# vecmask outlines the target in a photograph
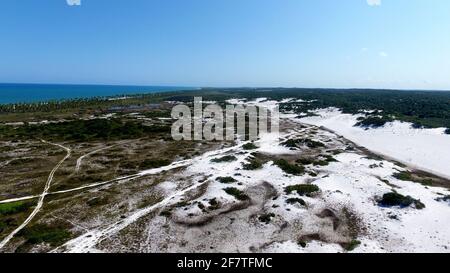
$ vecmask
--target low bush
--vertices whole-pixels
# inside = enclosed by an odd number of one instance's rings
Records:
[[[297,204],[297,203],[301,205],[302,206],[306,206],[306,202],[302,199],[300,198],[288,198],[286,201],[287,204]]]
[[[410,196],[404,196],[396,192],[391,192],[383,195],[383,196],[378,202],[379,205],[385,207],[391,207],[398,206],[401,208],[405,208],[414,205],[416,209],[421,209],[425,208],[425,205],[418,200],[413,198]]]
[[[235,156],[229,155],[227,156],[226,156],[218,158],[213,159],[210,161],[214,163],[218,163],[229,162],[235,161],[238,159]]]
[[[217,177],[216,180],[221,183],[228,184],[233,183],[238,181],[232,177]]]
[[[243,165],[244,170],[256,170],[262,168],[263,165],[262,162],[257,159],[253,158],[251,159],[250,159],[248,163],[243,163],[242,167]]]
[[[236,188],[230,187],[229,188],[225,188],[224,191],[228,194],[234,196],[237,200],[244,201],[249,200],[248,194],[247,196],[243,191],[242,191]]]
[[[387,123],[392,121],[392,118],[383,116],[382,117],[376,116],[369,116],[367,117],[362,119],[357,123],[354,125],[358,127],[369,128],[378,128],[383,126]]]
[[[289,174],[296,175],[300,175],[304,173],[305,169],[303,166],[299,165],[291,164],[287,161],[283,159],[278,159],[280,160],[277,160],[273,163],[276,165],[285,172]]]
[[[320,190],[318,186],[311,184],[297,184],[299,185],[294,185],[286,187],[285,190],[286,193],[289,194],[295,191],[296,192],[301,196],[307,196],[309,197],[314,196],[312,195]]]
[[[356,239],[352,240],[348,243],[343,244],[343,248],[347,251],[352,251],[358,247],[361,243],[359,240],[354,240]]]
[[[258,217],[259,221],[260,221],[266,224],[269,224],[272,218],[276,216],[275,215],[274,213],[268,213],[266,214],[261,215]]]
[[[242,146],[244,150],[253,150],[259,148],[253,143],[248,143],[246,144],[245,144]]]

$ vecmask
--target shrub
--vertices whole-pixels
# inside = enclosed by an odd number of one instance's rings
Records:
[[[218,202],[216,198],[211,198],[213,199],[210,199],[208,203],[209,203],[210,206],[207,208],[211,210],[216,210],[220,208],[220,202]]]
[[[215,179],[221,183],[228,184],[233,183],[238,181],[232,177],[218,177]]]
[[[387,122],[391,122],[392,120],[392,118],[383,116],[384,117],[372,116],[368,116],[357,123],[354,125],[358,127],[369,128],[378,128],[384,126]]]
[[[227,156],[226,156],[218,158],[212,159],[211,162],[215,163],[230,162],[235,161],[238,159],[235,156],[229,155]]]
[[[359,240],[355,240],[355,239],[351,241],[350,242],[343,245],[343,248],[347,251],[352,251],[358,247],[361,243]]]
[[[225,188],[224,191],[228,194],[234,196],[237,200],[244,201],[249,200],[249,197],[245,193],[238,189],[237,188],[229,187],[230,188]]]
[[[289,174],[295,175],[299,175],[304,173],[305,169],[303,166],[291,164],[285,160],[283,159],[279,159],[281,160],[276,160],[274,163],[281,169],[285,172]]]
[[[314,160],[307,158],[299,158],[301,159],[297,159],[296,162],[301,164],[304,165],[310,165],[314,163]]]
[[[259,148],[253,143],[248,143],[246,144],[245,144],[242,146],[244,150],[253,150]]]
[[[297,203],[303,206],[306,206],[306,202],[303,199],[299,198],[290,198],[286,200],[286,203],[289,204],[295,204]]]
[[[312,195],[320,190],[318,186],[311,184],[297,184],[299,185],[294,185],[286,187],[285,190],[286,193],[289,194],[295,191],[301,196],[306,196],[311,197]]]
[[[266,224],[269,224],[272,218],[276,216],[275,215],[274,213],[267,213],[269,214],[264,214],[259,216],[258,218],[259,220],[260,221]]]
[[[387,193],[383,195],[382,199],[379,200],[378,203],[380,206],[387,207],[400,206],[398,207],[402,208],[408,207],[414,204],[416,209],[421,209],[425,208],[425,205],[418,200],[413,198],[410,196],[404,196],[400,194],[395,192],[390,192],[392,193]]]
[[[262,162],[254,158],[253,158],[251,159],[250,159],[249,163],[243,163],[243,166],[244,170],[256,170],[262,168],[263,165]]]
[[[450,195],[445,195],[447,196],[440,197],[435,200],[440,202],[444,201],[442,202],[448,202],[446,201],[450,202]]]
[[[309,139],[305,138],[301,139],[290,139],[282,143],[282,145],[291,148],[295,148],[299,146],[300,145],[305,145],[310,148],[317,148],[326,146],[323,143]]]

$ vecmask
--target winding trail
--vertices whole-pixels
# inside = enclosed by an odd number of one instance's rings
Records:
[[[76,163],[75,172],[79,172],[83,159],[94,154],[104,150],[106,150],[116,146],[119,144],[114,144],[116,145],[113,145],[101,148],[90,152],[78,158]]]
[[[44,143],[59,147],[63,149],[67,152],[66,156],[53,168],[49,175],[43,191],[39,198],[37,205],[33,211],[24,222],[0,242],[0,250],[19,232],[27,225],[30,223],[40,210],[42,208],[45,197],[48,193],[55,173],[57,171],[64,161],[68,159],[71,155],[71,149],[56,143],[51,143],[44,140],[40,140]]]
[[[99,227],[67,242],[63,245],[50,252],[60,252],[83,253],[95,250],[95,246],[100,242],[119,232],[156,209],[163,207],[171,202],[178,197],[182,196],[188,192],[205,184],[208,181],[197,181],[197,182],[183,189],[174,192],[165,197],[164,199],[148,207],[140,209],[125,218],[118,221],[105,227]],[[238,143],[237,145],[230,147],[223,148],[219,150],[214,150],[206,153],[195,158],[176,162],[161,168],[147,170],[139,173],[136,177],[155,174],[172,169],[191,165],[195,162],[207,158],[216,157],[238,148],[243,143]]]

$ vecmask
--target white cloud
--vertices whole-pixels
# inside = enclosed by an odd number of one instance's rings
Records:
[[[67,4],[71,6],[77,6],[81,5],[81,0],[66,0]]]
[[[380,53],[379,51],[379,56],[384,58],[388,57],[388,53],[387,53],[383,51],[381,51]]]
[[[367,4],[370,6],[380,6],[381,4],[381,0],[367,0]]]

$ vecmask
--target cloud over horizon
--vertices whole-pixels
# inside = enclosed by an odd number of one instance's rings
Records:
[[[370,6],[380,6],[381,4],[381,0],[367,0],[367,4]]]

